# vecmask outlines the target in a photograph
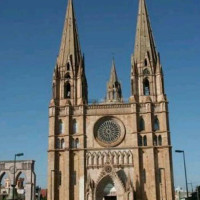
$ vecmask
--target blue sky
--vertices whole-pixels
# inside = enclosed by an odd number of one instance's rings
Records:
[[[51,86],[52,74],[59,48],[67,2],[63,0],[36,0],[32,1],[22,0],[7,0],[1,1],[0,12],[0,104],[0,123],[1,131],[0,160],[6,160],[13,159],[13,155],[17,152],[24,152],[24,159],[32,159],[36,160],[37,183],[46,188],[47,151],[48,131],[48,106],[51,95]],[[188,180],[195,185],[200,184],[200,175],[199,171],[200,163],[200,114],[199,101],[200,97],[199,82],[200,66],[199,62],[200,50],[200,0],[147,0],[148,8],[157,48],[160,53],[165,76],[165,86],[169,101],[171,134],[173,149],[185,149],[188,172]],[[74,0],[82,50],[85,54],[86,60],[86,70],[89,87],[89,99],[101,99],[105,96],[106,86],[110,71],[112,57],[114,53],[118,75],[122,83],[123,95],[127,99],[130,95],[130,57],[133,52],[138,4],[138,0],[103,0],[99,1],[89,0]],[[184,176],[182,156],[178,154],[173,154],[175,185],[184,187]]]

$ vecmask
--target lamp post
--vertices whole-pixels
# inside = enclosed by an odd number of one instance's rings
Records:
[[[193,186],[192,182],[187,184],[190,185],[191,185],[192,192],[193,194]]]
[[[175,150],[176,153],[182,153],[183,155],[184,166],[185,176],[185,180],[186,184],[185,182],[186,186],[187,198],[189,197],[188,192],[188,187],[187,176],[186,165],[185,158],[185,154],[183,150]]]
[[[12,187],[13,187],[12,195],[12,199],[15,200],[14,197],[16,183],[15,180],[16,166],[16,158],[24,155],[23,153],[17,153],[19,154],[15,154],[14,159],[14,168],[13,179],[13,183]]]

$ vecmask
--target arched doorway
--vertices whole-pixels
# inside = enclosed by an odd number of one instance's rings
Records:
[[[116,188],[115,188],[114,184],[110,183],[108,183],[105,187],[104,192],[103,190],[104,194],[105,195],[103,200],[117,200]]]
[[[96,200],[117,200],[117,191],[113,181],[111,177],[109,175],[105,177],[99,182],[99,183],[96,190]]]

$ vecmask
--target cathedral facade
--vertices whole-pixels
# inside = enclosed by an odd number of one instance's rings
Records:
[[[49,108],[49,138],[48,161],[48,200],[174,200],[173,175],[171,145],[169,128],[168,109],[168,103],[164,89],[164,85],[163,74],[159,54],[156,50],[145,0],[139,0],[139,6],[134,53],[131,58],[131,68],[130,77],[131,91],[129,102],[124,102],[123,100],[120,81],[118,79],[114,61],[112,65],[110,79],[107,85],[107,95],[104,103],[88,104],[88,90],[87,81],[85,73],[85,65],[79,41],[77,27],[72,0],[68,0],[68,4],[60,50],[56,63],[53,75],[53,93]]]

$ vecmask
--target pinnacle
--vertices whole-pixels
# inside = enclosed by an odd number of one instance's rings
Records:
[[[147,54],[147,52],[150,56],[150,58],[151,60],[156,62],[156,58],[157,56],[155,44],[153,36],[149,18],[146,4],[145,0],[139,0],[139,6],[138,13],[137,26],[135,43],[134,56],[134,60],[137,62],[142,62]]]
[[[68,0],[68,3],[66,15],[64,26],[63,33],[62,37],[60,50],[58,58],[58,65],[61,66],[65,66],[70,58],[72,59],[72,64],[74,65],[78,65],[80,61],[81,55],[81,51],[79,42],[78,31],[76,23],[75,15],[74,11],[73,2],[72,0]]]
[[[115,61],[113,57],[111,71],[110,78],[110,82],[114,83],[117,82],[118,82],[117,71],[116,73]]]

